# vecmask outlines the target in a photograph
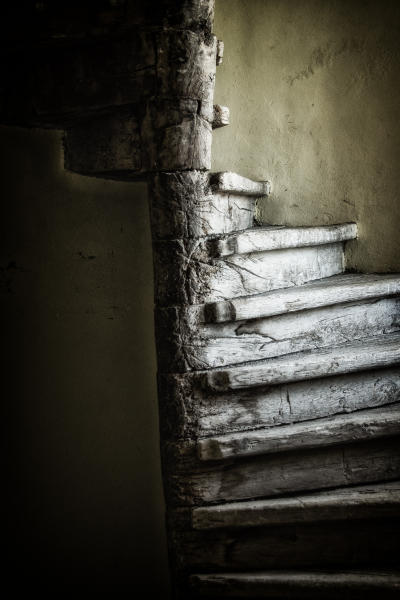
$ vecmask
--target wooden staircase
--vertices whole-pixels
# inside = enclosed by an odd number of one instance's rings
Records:
[[[158,284],[158,297],[165,298],[165,305],[157,309],[157,322],[163,343],[159,344],[161,418],[165,441],[163,449],[171,527],[171,548],[184,597],[287,598],[354,598],[382,596],[395,598],[400,589],[400,575],[395,570],[399,558],[400,454],[400,276],[345,273],[344,243],[357,237],[356,224],[313,227],[256,226],[253,222],[256,199],[269,193],[268,182],[252,182],[232,173],[211,174],[203,192],[205,200],[198,203],[208,214],[202,232],[183,241],[162,240],[157,253],[168,257],[169,265]],[[186,282],[185,291],[176,288],[176,280]]]
[[[400,500],[400,275],[346,274],[344,245],[358,236],[356,223],[311,227],[259,226],[256,222],[256,201],[269,196],[271,183],[255,181],[227,172],[210,174],[212,131],[229,123],[229,109],[213,104],[215,70],[222,60],[223,44],[212,35],[213,0],[166,0],[149,3],[130,0],[92,7],[85,18],[73,8],[42,10],[42,3],[32,3],[34,21],[26,11],[24,30],[16,16],[5,58],[0,121],[5,124],[63,128],[65,168],[81,174],[120,180],[148,182],[154,259],[160,426],[170,552],[175,598],[399,598]]]

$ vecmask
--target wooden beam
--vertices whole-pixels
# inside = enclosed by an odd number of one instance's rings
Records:
[[[224,237],[215,241],[212,247],[213,255],[217,257],[229,256],[238,253],[242,254],[275,250],[286,248],[293,248],[326,244],[350,240],[357,238],[357,227],[355,223],[345,223],[347,224],[315,227],[279,227],[269,226],[257,227],[233,234]]]
[[[375,275],[353,274],[341,274],[311,282],[300,286],[286,288],[257,295],[234,299],[224,302],[211,303],[204,306],[204,318],[206,322],[220,323],[230,321],[253,319],[315,308],[339,303],[356,301],[393,295],[400,293],[400,278],[399,274]]]
[[[372,338],[367,338],[360,341],[347,343],[340,346],[316,351],[307,351],[233,367],[210,370],[202,376],[205,385],[211,390],[218,392],[222,392],[310,379],[320,377],[388,366],[400,363],[400,335],[396,333]]]
[[[400,591],[400,573],[392,571],[379,571],[369,569],[362,571],[338,571],[334,572],[308,571],[279,571],[239,573],[225,573],[192,575],[190,579],[192,588],[202,597],[263,598],[284,599],[291,598],[330,599],[337,600],[338,596],[345,599],[359,600],[366,597],[373,598],[397,598]]]
[[[399,517],[400,501],[400,481],[382,483],[335,489],[327,492],[317,492],[273,499],[242,501],[209,506],[197,507],[192,510],[192,525],[195,530],[205,530],[225,528],[236,528],[261,527],[282,524],[338,520],[384,518]]]
[[[360,411],[345,415],[309,421],[299,424],[289,425],[228,434],[222,436],[200,439],[197,443],[197,451],[200,461],[217,461],[230,458],[238,458],[278,452],[292,451],[340,444],[346,442],[353,442],[375,438],[400,434],[400,403],[390,406]]]

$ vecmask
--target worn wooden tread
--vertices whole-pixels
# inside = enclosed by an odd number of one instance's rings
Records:
[[[214,129],[223,127],[229,125],[229,121],[230,113],[229,108],[224,106],[218,105],[213,105],[213,115],[212,128]]]
[[[373,337],[349,343],[331,348],[300,352],[274,358],[252,362],[237,366],[226,368],[216,368],[200,374],[203,385],[214,391],[221,392],[303,380],[375,368],[379,368],[400,363],[400,333],[395,333]]]
[[[357,486],[349,488],[343,488],[322,492],[304,494],[282,498],[233,502],[217,505],[192,508],[192,527],[197,530],[206,530],[224,528],[237,528],[260,527],[283,524],[333,520],[364,519],[398,517],[400,513],[400,481]]]
[[[379,275],[375,274],[339,274],[299,286],[276,290],[257,295],[237,298],[231,300],[206,304],[203,309],[204,319],[206,323],[220,323],[230,321],[254,319],[273,316],[290,312],[305,310],[342,303],[400,294],[400,274]]]
[[[364,593],[375,593],[384,598],[393,597],[400,592],[400,573],[392,571],[352,571],[332,572],[272,571],[268,572],[230,573],[204,574],[197,574],[190,577],[191,586],[201,596],[211,597],[216,594],[220,597],[253,598],[335,598],[339,597],[354,598],[353,593],[360,593],[362,598]],[[389,597],[386,592],[390,593]]]
[[[270,193],[271,185],[269,181],[254,181],[247,178],[231,172],[219,172],[210,174],[210,185],[214,192],[244,195],[259,197],[266,196]]]
[[[327,226],[304,227],[263,226],[251,228],[247,230],[227,235],[215,241],[212,247],[215,256],[220,257],[232,255],[291,248],[319,245],[350,240],[357,238],[357,226],[354,222]]]
[[[352,413],[333,417],[318,419],[290,425],[285,425],[229,434],[201,439],[197,442],[197,448],[198,456],[201,461],[216,461],[234,457],[252,456],[270,453],[305,449],[338,444],[345,442],[354,442],[371,438],[395,435],[400,433],[400,403],[392,405],[359,411]]]

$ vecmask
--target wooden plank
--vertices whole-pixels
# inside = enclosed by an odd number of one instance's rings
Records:
[[[197,507],[192,510],[192,525],[194,529],[201,530],[224,528],[236,528],[259,527],[281,524],[337,520],[362,519],[400,517],[400,481],[392,482],[336,489],[331,491],[313,493],[274,499],[242,501],[210,506]]]
[[[269,181],[254,181],[232,172],[219,172],[217,173],[212,173],[210,179],[211,187],[215,192],[254,196],[259,197],[267,196],[271,190],[271,185]]]
[[[218,40],[217,45],[217,53],[216,62],[217,66],[221,65],[223,61],[224,47],[224,43],[222,40]]]
[[[347,303],[255,320],[229,322],[216,324],[198,325],[189,321],[191,315],[184,311],[170,316],[165,310],[162,317],[168,325],[170,334],[166,339],[169,343],[165,364],[161,367],[171,371],[178,371],[216,367],[265,359],[307,350],[336,346],[358,339],[392,333],[400,330],[400,297],[372,300],[362,303]]]
[[[222,127],[229,125],[230,112],[228,107],[223,106],[219,105],[213,105],[213,115],[212,128],[214,129]]]
[[[272,226],[256,227],[249,230],[229,235],[216,240],[213,245],[213,256],[218,257],[229,256],[233,254],[241,254],[258,252],[288,248],[319,245],[350,240],[357,238],[357,225],[354,223],[346,223],[339,225],[308,227],[276,227]]]
[[[216,68],[217,40],[214,35],[204,35],[187,30],[164,29],[155,33],[157,69],[157,94],[161,97],[194,99],[209,102],[212,110]],[[187,168],[191,168],[188,164]]]
[[[367,597],[378,598],[397,598],[400,591],[400,573],[392,571],[379,571],[368,569],[364,571],[330,571],[326,572],[316,571],[275,571],[262,572],[197,574],[190,577],[192,590],[196,592],[202,597],[260,598],[287,599],[285,598],[330,599],[337,600],[338,596],[345,599],[358,600]]]
[[[200,461],[217,461],[229,458],[251,456],[270,453],[298,450],[339,444],[345,442],[352,442],[374,438],[395,435],[400,433],[400,403],[383,408],[379,408],[360,411],[346,415],[308,421],[304,423],[228,434],[221,436],[202,439],[197,442],[197,451]]]
[[[253,225],[255,206],[255,197],[241,196],[222,193],[211,193],[209,186],[209,173],[195,170],[183,172],[165,173],[157,173],[150,178],[149,196],[152,231],[153,238],[157,240],[194,238],[246,228]]]
[[[400,335],[395,333],[345,344],[338,347],[301,352],[235,367],[214,369],[202,375],[203,382],[209,389],[220,392],[304,380],[366,369],[379,368],[400,363]]]
[[[204,253],[204,245],[185,240],[172,240],[154,244],[154,259],[157,264],[156,273],[160,275],[155,281],[156,295],[160,306],[171,306],[183,304],[196,304],[237,297],[295,285],[300,285],[308,281],[325,277],[342,272],[344,267],[342,243],[338,243],[330,245],[281,250],[243,255],[235,255],[226,259],[218,259],[207,262]],[[177,281],[183,281],[185,285],[177,285]]]
[[[380,481],[398,480],[400,476],[400,447],[399,438],[383,438],[367,442],[300,451],[251,457],[229,462],[223,465],[205,467],[197,472],[193,467],[193,472],[177,473],[178,461],[174,465],[175,471],[170,475],[171,486],[168,492],[172,503],[179,505],[200,505],[283,495],[288,493],[355,485]],[[181,457],[182,469],[188,469]]]
[[[181,568],[193,571],[205,570],[224,570],[305,569],[309,568],[316,569],[341,568],[344,564],[348,568],[364,568],[372,565],[376,568],[398,568],[398,554],[400,550],[400,519],[380,519],[365,521],[360,520],[336,522],[306,523],[259,528],[204,531],[189,531],[177,536],[176,549]]]
[[[400,368],[394,368],[367,371],[261,388],[218,394],[206,393],[191,383],[192,376],[177,375],[160,376],[159,381],[161,390],[170,414],[160,421],[168,430],[168,438],[194,437],[212,435],[306,421],[385,405],[400,401]]]
[[[400,277],[396,274],[379,275],[345,274],[334,276],[295,287],[287,288],[253,296],[233,299],[227,302],[210,303],[203,308],[205,321],[218,323],[229,321],[253,319],[272,316],[289,312],[311,309],[343,302],[350,302],[365,299],[391,295],[400,293]]]

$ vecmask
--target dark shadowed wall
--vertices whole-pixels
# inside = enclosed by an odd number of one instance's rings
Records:
[[[16,568],[15,586],[29,582],[36,588],[82,584],[92,590],[140,588],[145,581],[147,593],[167,591],[166,543],[159,453],[155,353],[153,335],[153,292],[150,229],[145,185],[91,179],[63,171],[61,132],[2,128],[1,132],[2,204],[2,315],[6,318],[7,354],[13,364],[8,366],[4,423],[12,441],[13,467],[11,482],[13,501],[17,503],[8,554],[11,566]]]

